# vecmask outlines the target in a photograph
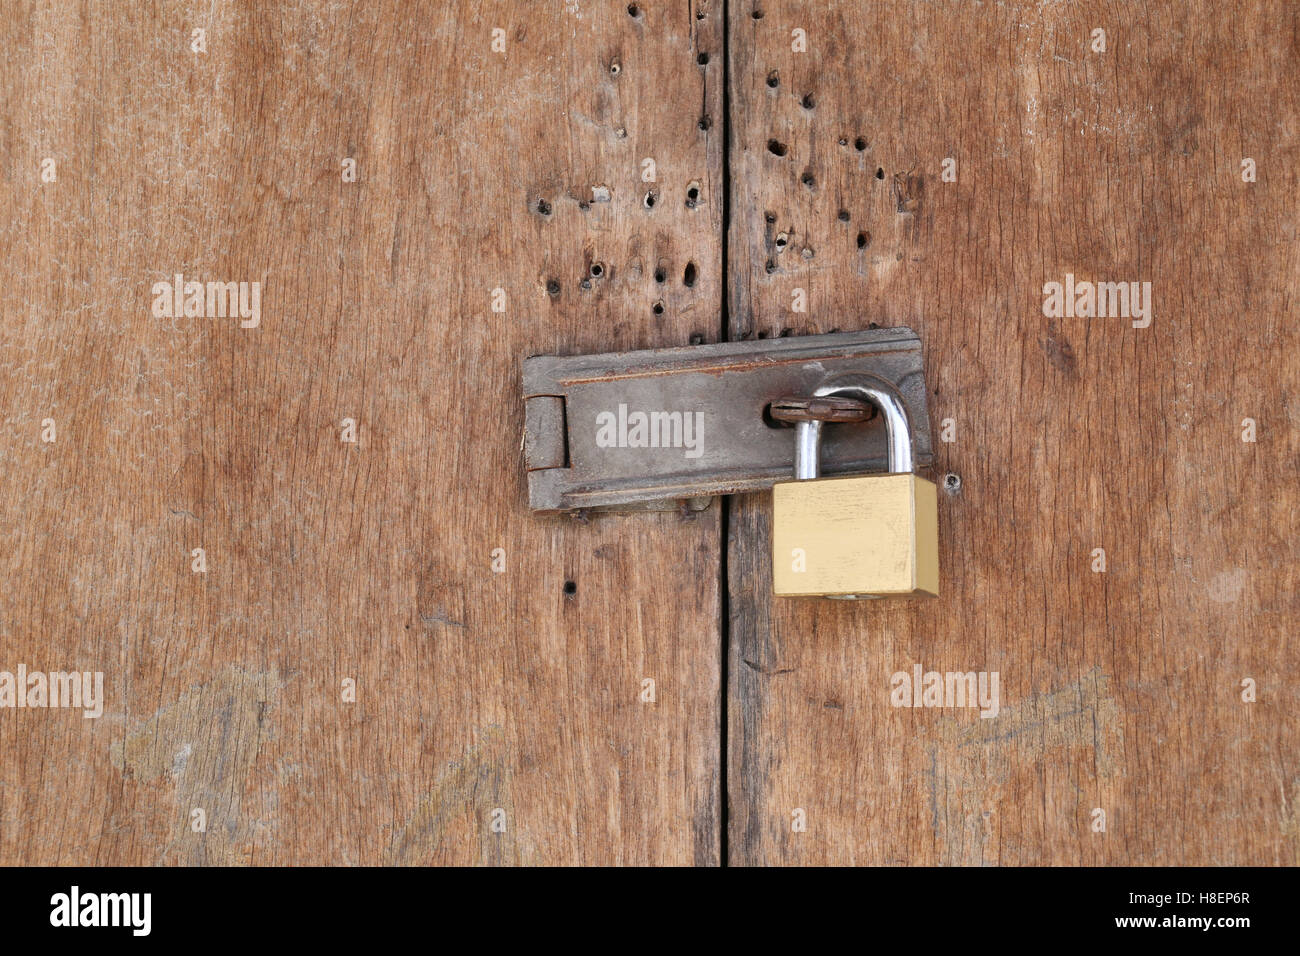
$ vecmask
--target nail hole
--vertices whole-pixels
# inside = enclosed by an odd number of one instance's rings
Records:
[[[706,52],[701,52],[697,57],[697,63],[702,66],[709,64],[710,55]]]
[[[590,266],[590,273],[592,277],[599,278],[604,274],[604,268],[602,264],[597,261]]]
[[[805,170],[801,177],[801,182],[809,188],[813,188],[815,184],[815,180],[813,175],[810,170]]]
[[[696,265],[692,262],[688,262],[684,270],[683,277],[683,284],[689,288],[694,286],[697,278],[697,270]]]
[[[847,146],[848,142],[847,138],[841,137],[838,141],[838,145],[842,147]]]
[[[762,10],[756,9],[751,14],[753,20],[761,20],[764,14]]]
[[[878,168],[875,175],[878,180],[882,180],[885,178],[883,168]]]
[[[854,148],[858,151],[865,151],[867,147],[867,141],[862,137],[857,137],[854,141]]]
[[[801,103],[802,107],[807,110],[811,110],[814,109],[815,101],[812,93],[808,93],[803,96]]]
[[[652,312],[657,316],[662,315],[665,310],[664,304],[661,300],[655,302],[652,307]]]
[[[769,152],[779,157],[785,156],[788,152],[788,148],[785,144],[781,143],[775,139],[770,139],[767,144]]]
[[[627,137],[627,132],[625,127],[619,127],[615,129],[615,134],[616,138],[623,139]]]
[[[838,217],[839,221],[844,222],[850,222],[850,214],[846,209],[841,209],[838,213]]]
[[[543,198],[539,198],[536,204],[536,208],[538,213],[543,216],[550,216],[552,213],[552,207],[550,202]]]
[[[553,297],[558,295],[561,290],[560,283],[554,278],[547,280],[546,287],[547,294]]]
[[[778,252],[784,250],[788,242],[788,236],[785,232],[778,234],[775,240],[775,247],[777,248]]]
[[[858,249],[866,248],[870,243],[871,237],[869,232],[859,232],[856,241]]]
[[[563,589],[563,594],[572,596],[576,594],[577,588],[576,582],[569,580],[564,582]]]
[[[666,271],[661,267],[657,267],[654,273],[654,281],[661,284],[666,281]]]
[[[585,291],[592,289],[592,284],[591,280],[587,278],[583,278],[580,282],[580,288]]]
[[[639,7],[635,4],[630,4],[627,8],[627,14],[633,18],[637,18],[640,13]]]
[[[697,182],[693,182],[688,185],[685,203],[688,208],[695,208],[699,205],[700,192],[700,188]]]
[[[946,491],[950,494],[956,494],[961,490],[962,482],[960,476],[954,473],[948,473],[944,479],[944,486]]]
[[[645,195],[643,202],[646,209],[651,209],[655,206],[657,199],[657,191],[651,188]]]
[[[612,76],[618,76],[621,72],[621,65],[617,60],[611,63],[609,70]]]
[[[776,267],[774,262],[769,259],[765,265],[765,272],[770,275],[776,271]]]
[[[701,117],[698,123],[698,128],[703,131],[706,131],[711,128],[711,117],[706,115]]]
[[[765,212],[765,221],[769,224],[774,224],[777,219],[776,214],[772,212]]]
[[[776,70],[771,70],[767,76],[766,83],[768,87],[774,89],[779,86],[779,72]]]

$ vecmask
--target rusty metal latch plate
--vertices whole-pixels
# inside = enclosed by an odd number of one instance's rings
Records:
[[[894,328],[583,356],[538,356],[524,359],[525,451],[530,508],[540,513],[588,509],[639,510],[717,495],[760,490],[793,476],[795,429],[764,418],[768,404],[787,396],[808,394],[840,375],[870,374],[893,386],[902,397],[911,422],[916,465],[929,466],[933,458],[920,340],[910,328]],[[887,462],[883,421],[864,422],[827,428],[821,457],[824,475],[884,470]]]

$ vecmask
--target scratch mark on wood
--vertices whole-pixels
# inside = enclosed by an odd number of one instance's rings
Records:
[[[483,728],[477,741],[460,759],[449,762],[442,767],[436,782],[402,824],[386,854],[385,865],[426,865],[436,860],[445,835],[454,823],[459,832],[456,841],[473,843],[471,833],[478,833],[479,859],[484,863],[518,862],[515,812],[510,787],[511,774],[505,732],[496,724]],[[490,830],[490,815],[497,807],[505,811],[505,831],[498,834]]]
[[[283,682],[275,671],[253,673],[235,666],[227,666],[214,679],[192,688],[139,724],[110,746],[110,761],[137,789],[162,788],[175,807],[174,828],[158,851],[158,864],[233,865],[249,862],[259,838],[260,825],[246,815],[242,799],[261,746],[269,737],[264,714],[276,704]],[[192,811],[202,809],[206,822],[206,832],[196,833],[191,830]]]

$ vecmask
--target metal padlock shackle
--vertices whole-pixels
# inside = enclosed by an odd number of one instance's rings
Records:
[[[894,389],[874,377],[863,376],[823,386],[813,392],[814,397],[848,395],[871,402],[880,410],[886,428],[888,473],[911,473],[914,469],[912,433],[906,408],[901,397]],[[804,421],[796,425],[795,478],[799,480],[817,479],[820,475],[821,421]]]

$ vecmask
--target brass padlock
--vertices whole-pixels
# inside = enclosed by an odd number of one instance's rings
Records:
[[[869,400],[881,410],[887,434],[889,474],[819,479],[819,458],[822,421],[799,422],[796,433],[795,480],[774,485],[773,546],[774,592],[778,596],[877,597],[938,596],[937,486],[913,473],[912,433],[904,403],[892,388],[867,376],[856,376],[853,380],[818,388],[814,396],[849,395]]]

